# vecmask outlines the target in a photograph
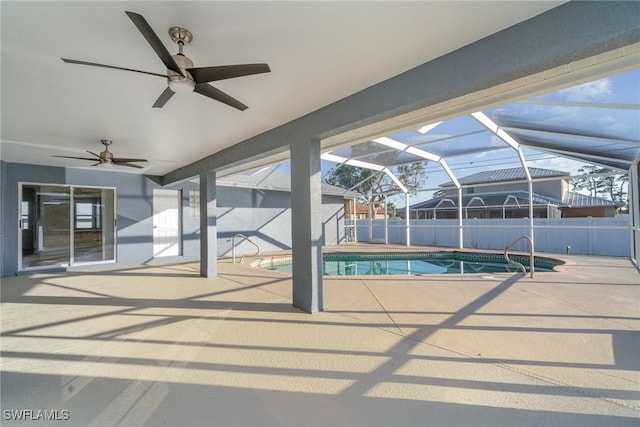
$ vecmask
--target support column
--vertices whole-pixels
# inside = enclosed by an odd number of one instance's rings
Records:
[[[353,209],[352,224],[353,236],[353,241],[357,243],[358,242],[357,235],[357,200],[355,197],[353,200]]]
[[[372,201],[372,196],[371,192],[369,193],[368,202],[368,243],[372,243],[373,237],[373,219],[375,214],[373,213],[375,212],[374,205]]]
[[[410,209],[409,205],[410,197],[408,192],[405,192],[405,196],[406,216],[405,220],[406,236],[406,246],[410,246],[411,244],[410,220]]]
[[[389,244],[388,231],[388,212],[387,197],[385,194],[384,203],[384,232],[385,244]]]
[[[217,234],[216,201],[216,173],[212,171],[201,173],[199,177],[200,185],[200,276],[205,277],[217,277]]]
[[[460,184],[458,184],[458,242],[458,247],[463,250],[464,244],[463,238],[464,234],[462,213],[463,215],[463,193],[462,188]]]
[[[640,266],[640,156],[636,158],[629,171],[628,194],[629,215],[630,223],[630,242],[631,246],[630,251],[630,257],[636,266]]]
[[[310,313],[322,311],[323,307],[322,280],[322,248],[323,244],[322,225],[321,169],[320,150],[320,142],[316,140],[298,142],[290,145],[291,163],[292,219],[292,234],[293,256],[292,268],[293,282],[293,306]]]
[[[523,169],[525,173],[528,185],[529,201],[529,234],[531,241],[531,247],[533,251],[534,245],[534,218],[533,195],[533,184],[532,179],[522,151],[521,147],[518,147],[517,150]]]

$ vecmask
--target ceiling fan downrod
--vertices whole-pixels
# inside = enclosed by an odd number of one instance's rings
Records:
[[[168,32],[172,41],[178,45],[179,49],[179,55],[183,55],[183,46],[189,44],[193,40],[193,36],[191,32],[181,27],[171,27]]]

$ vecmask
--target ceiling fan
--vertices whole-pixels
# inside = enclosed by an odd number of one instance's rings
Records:
[[[104,164],[107,165],[117,165],[138,168],[144,168],[131,162],[146,162],[146,159],[124,158],[119,158],[113,157],[113,153],[109,151],[109,147],[112,143],[112,141],[107,139],[102,139],[101,143],[105,146],[105,150],[98,154],[91,151],[86,151],[94,156],[93,158],[87,157],[60,156],[56,155],[52,156],[54,157],[76,159],[97,162],[91,166],[95,166]]]
[[[178,45],[179,53],[175,55],[171,55],[143,16],[135,12],[125,12],[167,68],[167,74],[163,74],[64,58],[60,58],[67,63],[94,66],[135,72],[167,78],[168,86],[161,94],[152,106],[156,108],[162,108],[169,99],[177,92],[187,92],[192,91],[226,104],[239,110],[243,111],[249,107],[208,83],[208,82],[270,72],[269,64],[248,64],[217,66],[194,68],[191,60],[183,54],[183,47],[191,42],[193,37],[189,31],[180,27],[171,27],[168,32],[172,40]]]

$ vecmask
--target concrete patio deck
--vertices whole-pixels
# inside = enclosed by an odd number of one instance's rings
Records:
[[[638,426],[640,422],[640,273],[627,259],[571,256],[559,272],[536,274],[535,279],[511,274],[478,274],[459,276],[325,278],[325,312],[309,315],[291,307],[291,278],[285,273],[257,269],[222,261],[217,279],[199,278],[197,263],[178,263],[122,269],[99,269],[60,274],[37,274],[1,279],[1,387],[2,425],[49,425],[36,417],[57,415],[56,425],[108,426],[113,425],[239,425],[247,425],[514,426]]]

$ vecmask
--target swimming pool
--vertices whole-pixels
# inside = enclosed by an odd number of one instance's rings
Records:
[[[521,271],[517,266],[508,264],[502,254],[480,253],[475,253],[456,251],[440,251],[436,252],[392,253],[323,253],[323,275],[328,276],[376,275],[415,275],[448,274],[493,273],[516,272]],[[270,260],[260,262],[258,266],[272,270],[287,272],[292,272],[291,256],[286,257],[275,257]],[[553,271],[554,267],[563,263],[559,260],[549,258],[535,257],[535,272]],[[512,260],[522,264],[528,269],[529,263],[529,256],[509,255]]]

